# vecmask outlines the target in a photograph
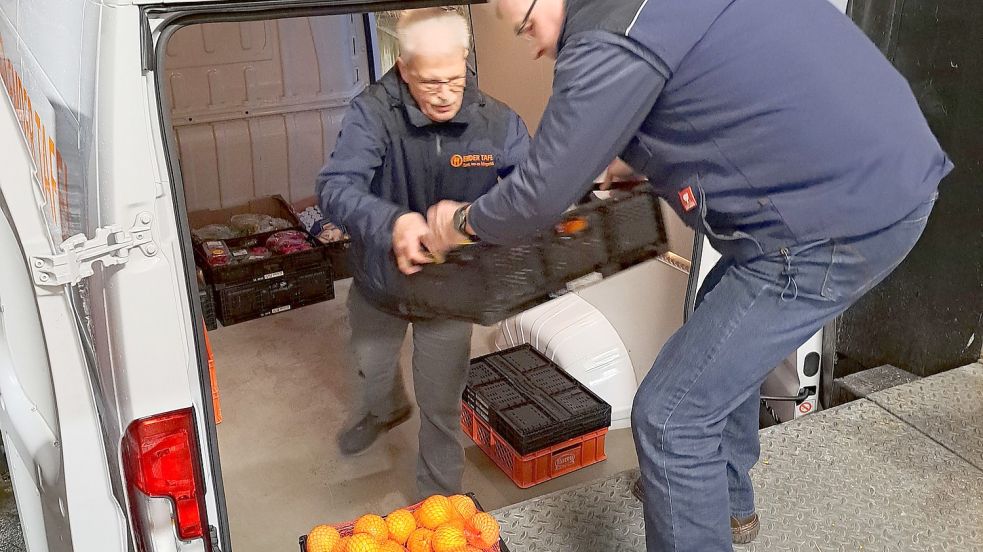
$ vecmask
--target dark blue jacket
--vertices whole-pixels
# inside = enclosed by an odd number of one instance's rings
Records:
[[[330,221],[347,229],[352,239],[352,268],[354,283],[364,296],[379,307],[393,309],[405,278],[398,271],[392,251],[392,226],[397,217],[412,211],[425,215],[428,208],[442,199],[472,201],[489,191],[502,178],[506,177],[527,154],[529,134],[521,118],[508,107],[479,91],[473,76],[469,77],[461,111],[448,123],[434,123],[419,110],[395,67],[353,100],[345,116],[335,149],[315,182],[321,210]]]
[[[616,154],[649,177],[655,188],[689,225],[705,230],[718,250],[740,259],[774,252],[787,245],[821,239],[862,235],[892,225],[930,197],[952,166],[928,127],[907,82],[846,16],[825,0],[568,0],[551,98],[527,159],[512,176],[472,206],[470,221],[478,236],[489,242],[509,242],[545,226],[590,187],[590,182]]]

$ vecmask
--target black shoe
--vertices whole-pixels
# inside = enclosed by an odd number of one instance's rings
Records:
[[[370,414],[365,416],[356,424],[339,435],[338,444],[343,455],[349,456],[356,455],[363,452],[371,446],[381,434],[394,428],[408,420],[412,413],[412,407],[407,407],[394,414],[393,418],[387,421],[381,421],[375,416]]]

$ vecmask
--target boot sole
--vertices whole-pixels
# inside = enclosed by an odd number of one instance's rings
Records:
[[[413,407],[407,407],[406,410],[391,420],[385,423],[386,432],[387,431],[391,430],[400,425],[404,423],[410,419],[413,413]]]
[[[744,545],[749,544],[757,538],[760,528],[760,518],[755,515],[754,520],[750,523],[737,528],[732,528],[732,538],[733,544]]]

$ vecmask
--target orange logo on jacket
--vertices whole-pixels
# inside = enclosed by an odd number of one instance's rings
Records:
[[[483,167],[492,167],[495,165],[494,156],[490,154],[472,154],[462,155],[456,154],[450,157],[450,163],[451,167],[456,168]]]

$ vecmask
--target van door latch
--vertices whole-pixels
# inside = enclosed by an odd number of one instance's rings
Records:
[[[92,264],[99,261],[105,267],[127,263],[131,249],[139,247],[146,256],[155,256],[159,248],[152,242],[151,225],[153,218],[150,212],[141,212],[132,226],[124,231],[119,225],[115,225],[98,228],[93,238],[87,239],[85,234],[77,234],[63,241],[60,247],[62,253],[51,255],[42,255],[32,256],[30,260],[34,284],[41,286],[62,286],[68,284],[74,285],[93,274]]]

